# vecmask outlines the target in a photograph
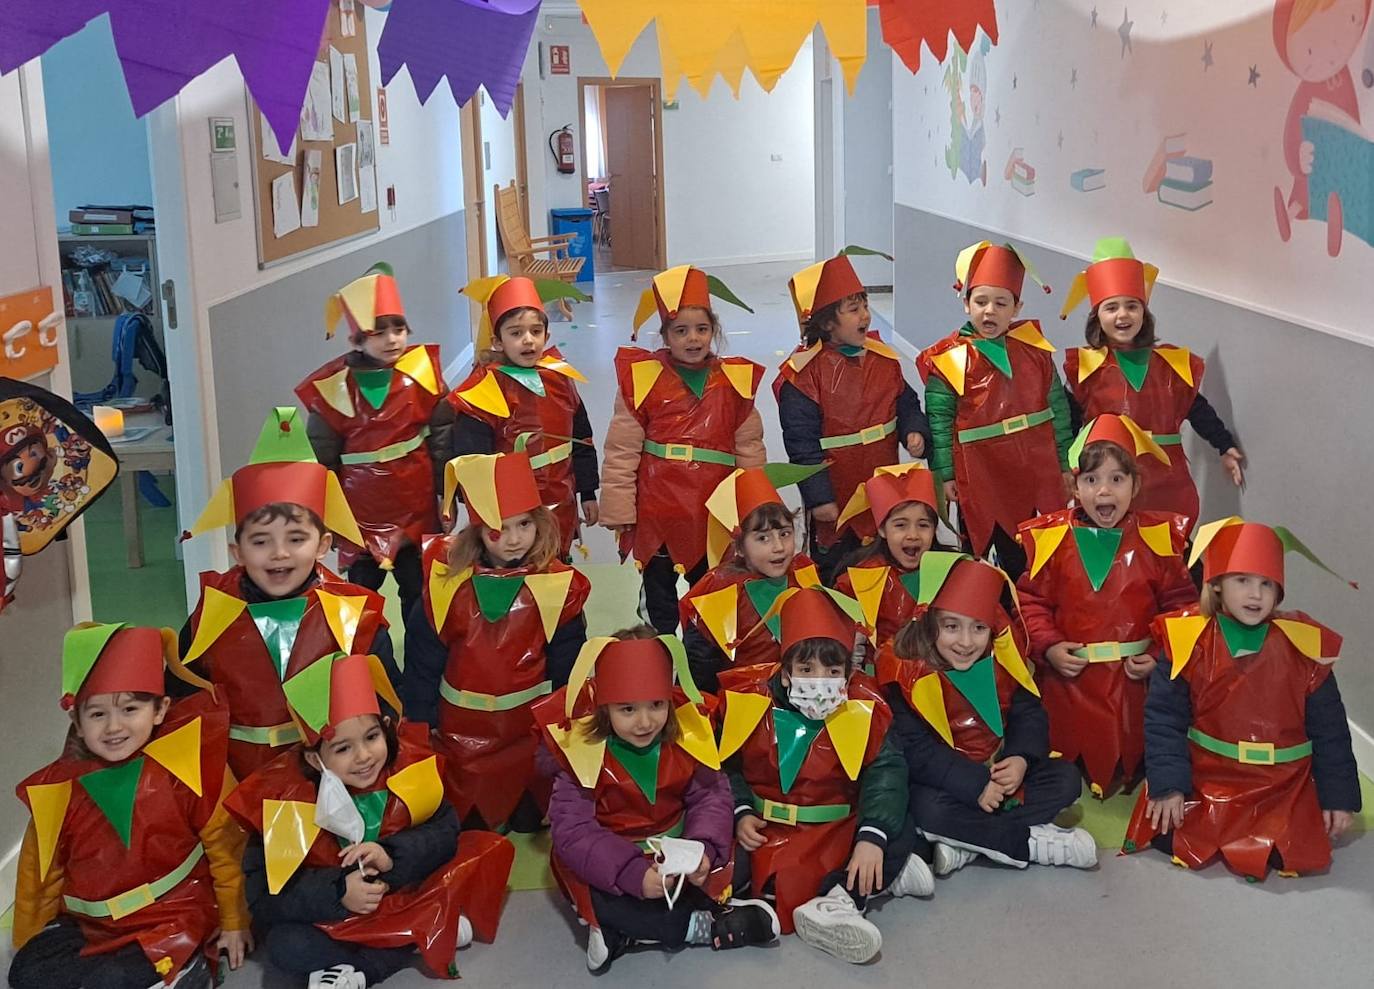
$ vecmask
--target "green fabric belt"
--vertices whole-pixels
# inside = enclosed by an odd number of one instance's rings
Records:
[[[566,442],[549,449],[542,453],[530,457],[531,468],[536,470],[568,459],[572,452],[572,442]]]
[[[1191,726],[1187,733],[1190,740],[1206,750],[1247,765],[1276,765],[1295,761],[1310,756],[1314,749],[1310,740],[1294,746],[1276,749],[1272,743],[1264,742],[1241,741],[1237,743],[1226,742],[1211,736]]]
[[[1182,438],[1180,433],[1151,433],[1152,438],[1160,445],[1177,445],[1182,443]]]
[[[181,865],[163,877],[102,901],[90,901],[67,895],[62,896],[67,911],[94,918],[111,918],[117,920],[152,904],[160,897],[168,893],[187,877],[205,854],[203,846],[198,842]]]
[[[1011,417],[992,424],[960,430],[956,438],[961,442],[966,443],[1013,434],[1052,421],[1054,412],[1047,408],[1030,414]]]
[[[887,422],[866,427],[860,431],[848,434],[822,437],[819,444],[823,450],[828,450],[859,445],[867,445],[881,440],[893,434],[896,430],[897,420],[893,418]]]
[[[538,698],[552,693],[552,681],[544,680],[527,689],[507,694],[496,695],[454,688],[445,678],[440,680],[440,693],[443,698],[455,706],[463,709],[488,712],[498,712],[512,710]]]
[[[755,796],[753,800],[754,807],[767,822],[794,825],[801,823],[824,823],[842,820],[850,815],[851,807],[848,803],[838,804],[802,805],[777,802]]]
[[[230,739],[248,743],[275,747],[293,744],[300,741],[302,737],[299,729],[294,721],[274,726],[256,726],[230,725],[228,734]]]
[[[1148,638],[1127,642],[1104,642],[1090,643],[1081,648],[1071,650],[1071,654],[1078,658],[1085,658],[1091,663],[1115,662],[1125,658],[1145,654],[1153,645],[1153,639]]]
[[[415,437],[388,445],[377,450],[341,454],[340,463],[354,465],[373,463],[383,463],[402,458],[417,449],[424,443],[430,432],[428,425],[421,428]]]
[[[675,838],[679,837],[683,834],[685,826],[685,814],[673,825],[666,832],[634,843],[645,852],[650,852],[649,841],[655,838]]]
[[[735,457],[731,454],[711,449],[695,447],[690,444],[671,443],[663,444],[646,439],[643,444],[644,451],[665,460],[686,462],[690,461],[711,463],[731,467],[735,466]]]

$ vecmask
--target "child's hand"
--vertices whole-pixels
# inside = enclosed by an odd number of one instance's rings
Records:
[[[748,814],[740,818],[736,825],[736,838],[739,844],[748,851],[752,852],[761,847],[766,841],[765,829],[766,825],[763,819],[753,814]]]
[[[1001,804],[1006,795],[1004,788],[995,779],[990,779],[978,799],[978,807],[989,814],[995,812]]]
[[[699,887],[703,886],[707,879],[711,870],[711,863],[709,852],[703,852],[702,858],[696,869],[686,876],[687,881],[693,885]]]
[[[351,913],[362,915],[373,913],[389,889],[386,883],[372,880],[364,869],[357,869],[347,873],[345,881],[345,892],[341,900],[342,905]]]
[[[1006,794],[1011,794],[1016,792],[1022,784],[1028,768],[1026,758],[1019,756],[1010,756],[995,763],[991,768],[991,780],[999,785]]]
[[[1045,653],[1045,657],[1055,671],[1063,676],[1072,678],[1080,674],[1088,664],[1087,658],[1074,656],[1072,650],[1083,648],[1083,643],[1064,641],[1051,646]]]
[[[1147,817],[1155,831],[1161,834],[1166,834],[1182,823],[1185,803],[1183,793],[1173,792],[1157,799],[1152,798],[1147,801]]]
[[[943,491],[944,497],[947,502],[952,501],[957,501],[958,497],[957,486],[955,480],[948,480],[943,482]]]
[[[583,521],[589,526],[593,526],[597,525],[599,518],[599,505],[596,499],[589,499],[581,502]]]
[[[1123,662],[1124,672],[1129,679],[1136,680],[1142,680],[1148,678],[1153,672],[1157,664],[1156,658],[1148,653],[1136,656],[1124,657]]]
[[[665,891],[663,881],[656,866],[651,865],[644,875],[641,892],[644,899],[660,899],[665,897]]]
[[[865,897],[880,892],[882,885],[882,872],[884,857],[884,850],[874,843],[859,839],[854,846],[848,865],[847,888],[851,891]]]
[[[910,456],[914,458],[919,458],[923,457],[925,450],[925,443],[924,436],[918,432],[913,432],[906,435],[904,443],[905,448]]]
[[[811,511],[811,517],[818,522],[823,522],[832,523],[837,520],[839,512],[837,505],[833,502],[829,502],[815,507]]]
[[[1223,465],[1235,486],[1244,487],[1244,473],[1243,466],[1245,462],[1245,456],[1239,448],[1232,447],[1222,454],[1221,459]]]
[[[393,862],[388,852],[376,842],[363,842],[346,847],[340,853],[341,867],[346,869],[358,862],[363,862],[371,875],[385,874],[393,869]]]
[[[231,970],[237,970],[242,964],[247,953],[252,952],[254,945],[251,930],[242,930],[232,931],[226,930],[221,932],[216,945],[216,953],[223,952],[227,953]]]
[[[1323,810],[1323,824],[1329,836],[1334,839],[1342,835],[1353,823],[1353,813],[1345,810]]]

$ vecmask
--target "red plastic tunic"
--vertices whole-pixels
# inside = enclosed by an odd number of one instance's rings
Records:
[[[1271,849],[1279,852],[1284,869],[1299,873],[1319,872],[1331,864],[1331,844],[1323,823],[1310,756],[1275,765],[1244,764],[1189,742],[1193,793],[1186,801],[1184,819],[1173,833],[1173,855],[1190,868],[1200,868],[1219,853],[1233,870],[1260,880],[1267,875]],[[1272,621],[1260,652],[1236,660],[1232,657],[1215,618],[1204,628],[1179,676],[1188,682],[1194,727],[1218,740],[1269,742],[1279,749],[1306,742],[1306,700],[1331,675],[1331,668],[1306,657]],[[1142,787],[1126,837],[1127,849],[1146,848],[1154,834],[1145,812],[1149,794]],[[1275,612],[1273,619],[1301,622],[1313,627],[1326,643],[1340,643],[1340,637],[1301,612]],[[1168,643],[1165,621],[1171,616],[1162,616],[1155,624],[1156,639]]]
[[[198,847],[214,843],[205,831],[219,805],[225,771],[228,711],[204,691],[176,704],[148,744],[199,721],[201,796],[145,751],[138,753],[142,763],[133,798],[128,847],[88,791],[80,778],[116,766],[96,758],[63,758],[26,778],[15,790],[21,801],[30,805],[29,787],[70,782],[70,793],[50,868],[62,871],[62,895],[99,902],[128,893],[173,873]],[[82,955],[106,954],[134,942],[169,983],[221,925],[209,858],[219,850],[209,848],[181,882],[140,909],[116,919],[68,911],[87,940]],[[26,902],[32,894],[22,880],[16,895]]]
[[[240,596],[243,568],[237,566],[223,572],[206,571],[201,574],[201,598],[191,616],[192,649],[186,656],[191,670],[216,685],[227,704],[233,727],[268,728],[293,724],[281,683],[319,658],[341,651],[351,651],[350,643],[339,642],[319,601],[319,592],[345,598],[362,599],[351,642],[367,649],[380,628],[387,628],[382,597],[371,590],[343,581],[323,567],[317,567],[321,580],[303,595],[307,604],[283,671],[278,669],[250,611]],[[278,746],[230,738],[228,762],[236,777],[241,780],[299,738],[296,732],[287,731]],[[231,607],[243,606],[228,625],[206,624],[207,596],[226,595]],[[202,652],[198,652],[203,624],[206,636],[214,635]]]
[[[315,925],[335,940],[382,948],[414,946],[434,976],[452,978],[459,914],[469,918],[476,936],[489,943],[495,939],[515,849],[506,838],[486,831],[462,831],[453,858],[417,886],[386,893],[375,912]],[[247,830],[261,835],[264,827],[264,800],[315,802],[318,784],[304,775],[299,748],[283,753],[238,786],[225,805]],[[411,766],[435,758],[441,773],[443,760],[428,747],[424,726],[402,722],[398,727],[398,752],[393,764],[381,772],[370,792],[388,789],[388,780]],[[394,790],[388,794],[379,831],[380,840],[425,822],[413,820],[407,803]],[[300,867],[338,869],[341,840],[323,829],[318,832]]]
[[[1144,751],[1144,705],[1148,681],[1127,678],[1121,660],[1090,662],[1075,678],[1063,677],[1044,658],[1046,650],[1060,642],[1129,643],[1151,638],[1151,624],[1157,616],[1197,602],[1197,592],[1186,567],[1187,520],[1176,514],[1130,511],[1119,525],[1122,539],[1100,589],[1095,591],[1075,541],[1074,529],[1093,529],[1072,509],[1039,517],[1023,525],[1019,535],[1031,566],[1018,582],[1021,613],[1030,636],[1031,657],[1037,662],[1037,679],[1050,722],[1051,747],[1067,760],[1081,760],[1087,780],[1105,792],[1120,767],[1123,780],[1130,781],[1140,768]],[[1046,541],[1060,526],[1069,526],[1056,546]],[[1158,645],[1150,645],[1147,655],[1158,656]],[[1037,549],[1037,537],[1046,550]]]
[[[903,576],[913,583],[919,570],[905,571],[889,562],[879,553],[855,564],[839,574],[835,583],[835,589],[860,601],[867,622],[875,629],[873,644],[878,647],[889,643],[906,624],[920,617],[923,609],[919,608],[913,595],[903,582]],[[870,572],[879,569],[887,571],[882,575],[876,598],[876,608],[871,595],[855,593],[856,579],[862,587],[879,579]]]
[[[475,808],[488,825],[505,823],[527,789],[546,811],[552,783],[534,770],[536,742],[530,704],[538,695],[507,710],[483,710],[457,706],[446,696],[458,691],[499,697],[547,685],[545,650],[547,642],[539,608],[528,585],[519,589],[506,615],[495,623],[482,616],[472,579],[465,580],[454,593],[441,623],[436,616],[434,565],[442,562],[448,546],[444,539],[432,539],[426,547],[423,561],[426,578],[423,598],[428,619],[448,650],[435,744],[447,759],[446,790],[462,819]],[[558,621],[559,627],[581,614],[591,587],[585,575],[557,561],[542,573],[572,575]],[[480,567],[473,574],[514,578],[539,573],[530,568],[494,569]]]
[[[640,348],[620,347],[615,358],[617,381],[624,404],[643,428],[646,441],[667,445],[685,444],[734,455],[736,433],[754,409],[754,397],[764,368],[741,357],[710,357],[702,398],[698,398],[678,374],[666,347],[651,353]],[[636,523],[628,540],[622,540],[621,552],[630,553],[641,567],[664,546],[674,563],[689,571],[706,555],[707,498],[735,467],[696,460],[671,460],[643,452],[637,469]],[[636,392],[634,364],[654,361],[662,367],[637,406],[635,400]],[[640,370],[641,381],[648,377]]]
[[[1101,414],[1126,415],[1149,432],[1177,436],[1201,387],[1205,366],[1203,359],[1183,349],[1157,344],[1139,392],[1126,380],[1114,351],[1107,349],[1103,363],[1084,377],[1080,377],[1081,355],[1087,354],[1090,363],[1093,352],[1084,347],[1067,349],[1064,363],[1066,386],[1082,410],[1084,423]],[[1132,503],[1136,509],[1178,513],[1188,518],[1190,531],[1199,519],[1199,494],[1189,471],[1189,463],[1181,442],[1164,445],[1170,460],[1168,467],[1149,456],[1139,459],[1142,478],[1141,490]],[[1172,352],[1188,367],[1191,383],[1181,376],[1160,352]]]
[[[418,351],[428,358],[427,373],[432,374],[436,388],[434,392],[394,367],[382,406],[376,409],[365,397],[357,382],[358,369],[348,368],[346,355],[325,364],[294,389],[306,410],[320,416],[343,440],[343,456],[373,454],[395,444],[414,444],[428,427],[434,408],[445,393],[438,345],[427,344],[409,348],[397,364],[419,359]],[[342,487],[367,545],[362,550],[336,536],[341,568],[345,569],[365,551],[380,563],[394,558],[407,543],[420,547],[423,535],[440,530],[432,464],[427,445],[422,441],[396,459],[352,464],[346,462],[336,467]]]
[[[753,889],[760,890],[773,881],[777,913],[783,933],[792,933],[792,911],[817,894],[817,887],[826,875],[849,861],[857,826],[860,783],[849,778],[826,730],[817,735],[802,763],[792,787],[785,793],[781,790],[778,749],[774,734],[773,707],[769,706],[739,750],[743,776],[757,797],[802,806],[848,804],[852,813],[839,820],[825,823],[767,824],[765,845],[750,853]],[[849,680],[848,699],[874,703],[868,743],[862,761],[866,767],[878,754],[891,721],[891,713],[875,680],[859,672]],[[720,674],[719,717],[722,723],[728,714],[732,693],[771,696],[768,680],[778,667],[750,667],[725,671]]]
[[[918,715],[924,718],[924,713],[909,701],[913,685],[925,676],[934,673],[938,675],[944,707],[953,743],[951,747],[972,761],[990,765],[1000,753],[1003,739],[985,723],[974,707],[940,670],[922,660],[901,660],[888,645],[879,651],[877,663],[877,679],[883,684],[895,683],[899,686],[903,697]],[[1004,668],[995,664],[994,671],[999,706],[1005,726],[1018,683]]]
[[[770,581],[735,561],[725,563],[707,572],[689,591],[679,604],[683,628],[692,627],[728,654],[732,638],[727,627],[708,620],[697,609],[695,601],[707,595],[733,587],[737,587],[733,640],[743,637],[758,625],[762,615],[746,585],[758,584],[763,611],[767,611],[776,595],[770,593]],[[780,642],[766,627],[745,638],[735,650],[733,661],[734,666],[748,666],[781,663]],[[786,577],[773,586],[779,591],[787,587],[819,587],[819,580],[813,561],[804,554],[798,553],[793,559]]]
[[[820,408],[822,437],[846,436],[896,420],[897,402],[905,387],[900,359],[872,333],[872,342],[880,345],[853,357],[844,355],[833,343],[800,346],[781,366],[772,386],[777,397],[784,383],[792,385]],[[876,468],[899,463],[899,445],[903,438],[895,430],[868,443],[855,443],[824,451],[836,504],[843,509],[859,485],[873,476]],[[838,538],[834,523],[811,521],[820,546],[832,546]],[[877,531],[866,513],[848,523],[857,536],[870,540]]]
[[[573,435],[574,416],[582,400],[571,377],[552,368],[539,366],[531,370],[537,373],[545,394],[541,397],[495,365],[478,366],[447,398],[457,414],[471,416],[491,428],[494,441],[492,453],[512,452],[520,434],[530,433],[525,450],[534,458],[566,446]],[[578,533],[577,496],[571,454],[536,469],[535,475],[544,504],[551,509],[558,521],[562,543],[560,556],[567,556]],[[510,414],[504,417],[480,406],[478,398],[466,399],[458,394],[476,387],[491,378],[505,400]],[[558,351],[551,347],[545,354],[559,359]]]
[[[1004,341],[1013,376],[1009,379],[975,348],[972,337],[956,331],[920,353],[915,361],[923,381],[938,376],[958,397],[952,452],[959,507],[976,555],[986,554],[995,524],[1012,536],[1020,523],[1040,513],[1060,509],[1067,501],[1053,420],[999,436],[968,442],[958,440],[959,431],[993,425],[1018,416],[1040,413],[1049,408],[1048,395],[1057,375],[1051,352],[1012,337],[1019,331],[1041,336],[1037,320],[1015,322]],[[962,390],[937,367],[935,357],[961,347],[968,354]]]

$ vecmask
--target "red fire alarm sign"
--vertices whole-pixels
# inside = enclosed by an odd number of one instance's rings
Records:
[[[570,45],[550,45],[550,74],[558,74],[569,75],[571,70],[570,59]]]

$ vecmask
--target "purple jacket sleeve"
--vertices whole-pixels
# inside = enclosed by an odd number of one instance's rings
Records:
[[[726,863],[731,853],[734,836],[734,802],[727,776],[722,772],[698,765],[684,792],[685,813],[683,837],[702,841],[706,846],[713,867]]]
[[[562,769],[555,776],[549,810],[553,848],[560,860],[587,884],[612,894],[641,897],[643,880],[650,861],[636,845],[610,831],[596,820],[594,797]]]

